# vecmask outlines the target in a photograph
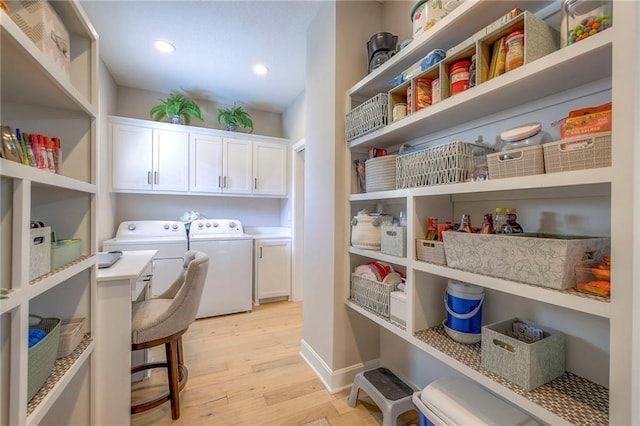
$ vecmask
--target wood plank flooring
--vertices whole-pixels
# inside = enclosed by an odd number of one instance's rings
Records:
[[[224,425],[243,426],[266,425],[300,425],[324,418],[330,426],[372,426],[382,424],[382,416],[377,406],[361,391],[358,405],[353,409],[346,404],[350,389],[331,395],[299,354],[302,331],[302,302],[277,302],[260,305],[251,312],[197,320],[183,337],[185,363],[189,370],[188,384],[181,394],[181,417],[175,421],[171,419],[169,402],[150,411],[132,416],[132,426],[159,425]],[[166,372],[162,368],[152,372],[150,379],[134,385],[133,401],[137,402],[149,395],[158,395],[166,390]],[[397,424],[414,425],[418,423],[417,414],[411,411],[401,417]],[[164,359],[164,350],[153,349],[153,360]]]

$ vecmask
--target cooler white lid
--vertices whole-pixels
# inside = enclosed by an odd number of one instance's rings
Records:
[[[421,394],[421,399],[424,405],[448,425],[529,426],[539,425],[530,416],[488,392],[475,383],[465,378],[454,376],[449,376],[437,380],[428,385]]]

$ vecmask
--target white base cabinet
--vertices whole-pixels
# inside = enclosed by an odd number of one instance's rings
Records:
[[[261,300],[273,298],[279,298],[286,297],[290,299],[291,293],[291,238],[285,238],[283,239],[256,239],[254,243],[254,304],[259,305]]]

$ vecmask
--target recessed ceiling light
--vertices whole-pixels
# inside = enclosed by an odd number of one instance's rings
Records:
[[[261,64],[256,64],[253,68],[254,73],[255,73],[258,75],[264,75],[268,73],[269,71],[269,70],[265,65]]]
[[[156,40],[154,44],[156,49],[162,52],[168,53],[172,52],[176,50],[175,46],[169,42],[164,40]]]

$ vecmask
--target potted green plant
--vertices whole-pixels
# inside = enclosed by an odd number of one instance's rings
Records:
[[[180,94],[172,94],[164,100],[163,100],[161,104],[154,106],[150,111],[150,116],[156,121],[160,121],[166,117],[168,117],[173,124],[184,124],[189,125],[192,117],[204,121],[199,107],[194,100]]]
[[[254,129],[252,120],[247,112],[241,106],[237,106],[236,106],[235,102],[233,107],[224,109],[219,109],[218,122],[221,125],[223,120],[228,131],[237,131],[237,127],[248,129],[251,134]]]

